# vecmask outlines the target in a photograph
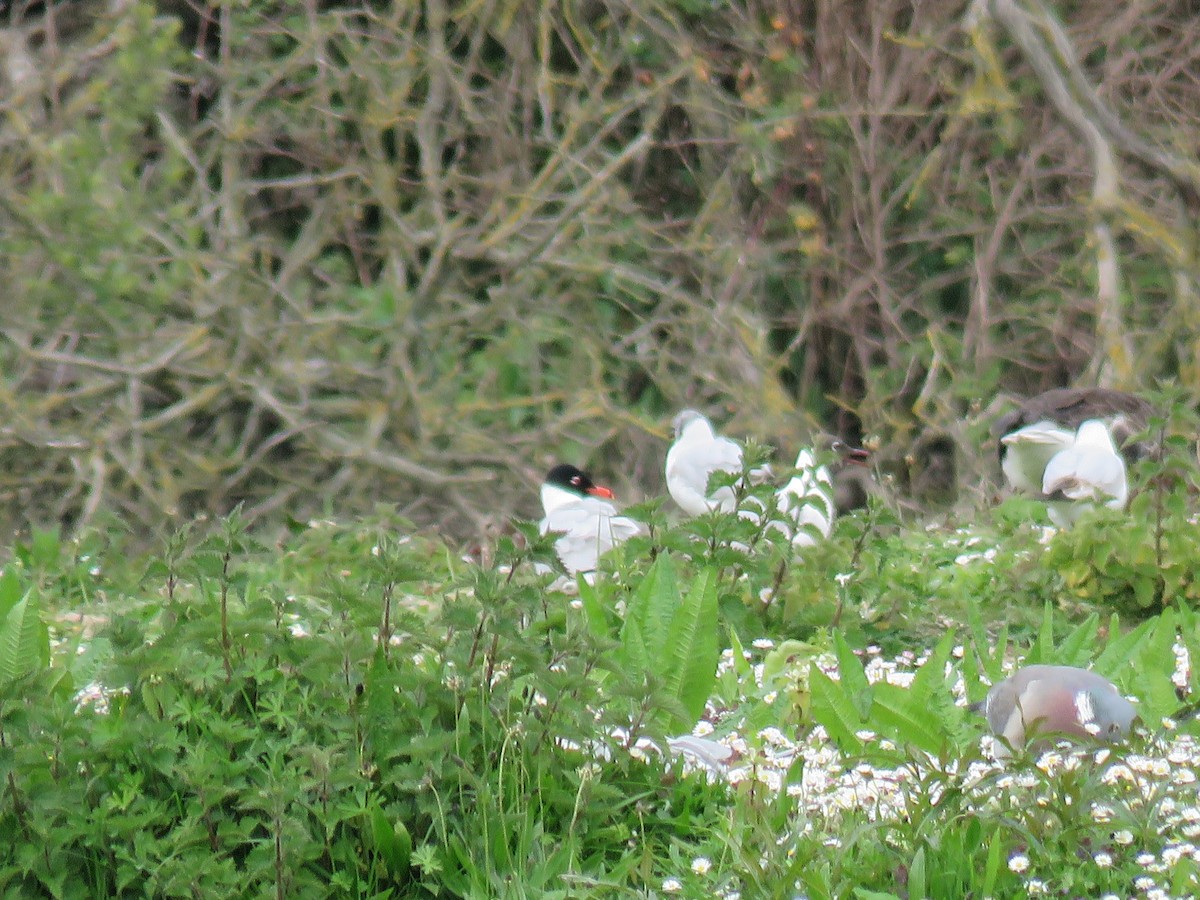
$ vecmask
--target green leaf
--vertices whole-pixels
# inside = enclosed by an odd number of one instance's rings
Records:
[[[985,667],[990,680],[994,683],[1004,679],[1004,662],[1008,653],[1009,645],[1009,625],[1005,621],[1001,626],[996,639],[994,654]]]
[[[924,898],[928,896],[926,877],[925,849],[923,845],[915,853],[909,868],[908,879],[908,894],[910,898]]]
[[[40,603],[35,589],[31,587],[24,597],[8,611],[0,625],[0,684],[6,684],[47,666],[49,662],[49,645],[48,632],[40,617]]]
[[[990,660],[989,650],[990,644],[983,621],[979,606],[973,603],[967,606],[967,622],[978,657],[985,666]]]
[[[6,567],[0,577],[0,617],[4,617],[23,596],[23,589],[14,567]]]
[[[167,698],[171,693],[170,688],[154,681],[146,680],[141,683],[140,689],[142,705],[147,714],[154,719],[161,719],[165,717],[168,705]]]
[[[1189,896],[1194,895],[1197,876],[1200,875],[1200,868],[1194,859],[1183,857],[1177,864],[1171,867],[1171,896]]]
[[[977,604],[970,604],[968,608],[967,619],[976,659],[981,673],[985,673],[992,682],[1002,679],[1004,659],[1008,648],[1008,623],[1002,623],[993,648]],[[968,691],[972,682],[968,681]]]
[[[763,661],[761,677],[763,686],[768,688],[777,686],[780,676],[787,676],[798,661],[811,659],[821,652],[812,646],[796,639],[787,639],[769,651]]]
[[[31,537],[30,546],[30,564],[36,568],[53,569],[57,564],[61,554],[61,542],[58,530],[54,529],[35,529]]]
[[[732,668],[741,680],[752,678],[753,668],[746,657],[744,647],[734,629],[730,627],[729,635],[732,657]]]
[[[932,708],[938,698],[937,687],[945,688],[947,676],[946,668],[958,635],[953,631],[948,631],[938,643],[933,652],[917,672],[909,688],[914,704],[927,712]],[[948,691],[942,690],[942,696],[948,696]]]
[[[977,654],[973,645],[964,652],[961,669],[968,702],[973,704],[981,701],[986,695],[988,688],[983,682],[981,668]]]
[[[1092,613],[1086,620],[1074,628],[1054,653],[1057,664],[1087,667],[1095,657],[1095,648],[1097,641],[1099,618],[1096,613]]]
[[[1200,615],[1194,610],[1181,607],[1179,611],[1181,619],[1181,632],[1182,640],[1191,660],[1200,660]],[[1200,692],[1200,666],[1192,664],[1189,668],[1190,693],[1194,696]]]
[[[1153,726],[1163,717],[1173,714],[1180,706],[1172,679],[1175,667],[1174,644],[1178,637],[1176,621],[1178,616],[1173,608],[1168,608],[1157,619],[1151,620],[1153,626],[1145,640],[1140,643],[1131,665],[1137,676],[1137,692],[1141,701],[1140,714],[1147,724]]]
[[[580,575],[577,579],[578,593],[588,627],[594,634],[603,635],[608,635],[608,618],[598,596],[597,588]]]
[[[680,595],[674,565],[670,555],[665,553],[657,558],[629,602],[626,612],[626,627],[633,623],[641,636],[643,647],[663,648],[669,637],[671,620],[680,602]]]
[[[630,671],[638,673],[645,673],[650,671],[651,660],[639,620],[632,616],[627,615],[622,627],[621,638],[621,647],[623,662]]]
[[[984,880],[980,895],[984,897],[993,896],[1000,869],[1003,847],[1000,830],[996,830],[992,834],[989,846],[987,860],[985,865]]]
[[[1053,624],[1053,608],[1051,602],[1047,601],[1044,605],[1042,622],[1036,639],[1026,660],[1026,664],[1033,663],[1054,664],[1056,660]]]
[[[373,805],[369,810],[372,838],[390,874],[394,877],[400,877],[408,873],[412,852],[412,839],[404,823],[398,820],[393,825],[378,805]]]
[[[919,702],[911,691],[897,685],[882,683],[875,686],[875,697],[868,726],[888,736],[898,744],[908,744],[937,755],[948,741],[936,712],[931,710],[926,704]]]
[[[1149,638],[1142,647],[1140,655],[1148,664],[1168,678],[1174,672],[1175,666],[1174,645],[1178,637],[1177,614],[1173,608],[1167,608],[1155,620]]]
[[[944,719],[949,693],[946,683],[946,666],[958,635],[949,631],[937,645],[927,661],[919,670],[908,688],[882,683],[874,685],[874,704],[867,724],[893,738],[899,743],[909,743],[932,754],[938,754],[950,740],[949,723]]]
[[[843,684],[830,678],[814,663],[810,664],[809,688],[811,695],[811,713],[814,720],[823,726],[830,737],[845,753],[859,753],[862,749],[862,743],[856,733],[862,729],[863,723],[856,710],[853,698],[847,692]]]
[[[699,718],[715,683],[719,652],[717,628],[717,571],[709,567],[698,575],[683,603],[677,607],[671,621],[667,645],[663,648],[666,653],[666,686],[670,695],[677,698],[694,721]]]
[[[781,718],[780,706],[781,702],[778,698],[774,704],[768,704],[764,702],[755,702],[745,714],[745,724],[741,731],[746,734],[756,734],[767,727],[778,726]]]
[[[862,662],[839,631],[835,631],[833,635],[835,652],[838,662],[839,678],[845,692],[852,700],[861,722],[867,722],[870,713],[872,701],[872,688],[866,676]]]
[[[1094,669],[1103,674],[1116,673],[1128,666],[1154,624],[1154,620],[1147,620],[1123,635],[1120,629],[1117,615],[1114,613],[1110,622],[1108,642],[1104,650],[1095,660]]]

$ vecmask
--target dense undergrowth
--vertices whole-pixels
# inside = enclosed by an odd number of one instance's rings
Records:
[[[1103,511],[1052,537],[1037,504],[994,498],[987,430],[1006,394],[1098,380],[1129,386],[1177,377],[1167,410],[1197,402],[1195,171],[1171,165],[1175,147],[1195,146],[1197,19],[1188,0],[1070,8],[1061,34],[1044,3],[581,2],[203,3],[17,3],[0,26],[0,499],[9,513],[0,600],[0,887],[9,896],[635,896],[856,897],[1195,894],[1198,766],[1182,740],[1195,735],[1196,667],[1176,672],[1177,647],[1197,657],[1193,447],[1155,464],[1125,517]],[[762,524],[708,517],[681,526],[659,500],[633,508],[649,532],[613,553],[596,584],[562,585],[533,564],[555,565],[549,542],[505,526],[549,464],[565,457],[617,479],[623,497],[657,491],[667,419],[685,403],[734,414],[732,429],[794,448],[814,429],[881,436],[882,494],[799,560]],[[1146,730],[1109,756],[989,767],[977,739],[983,724],[964,709],[1012,656],[1094,665],[1139,700]],[[1081,143],[1012,30],[992,14],[1039,13],[1090,119],[1122,162],[1102,198],[1098,147]],[[673,736],[711,729],[735,754],[709,775],[667,751]],[[932,441],[949,450],[935,479],[923,467]],[[383,496],[400,510],[362,517]],[[930,525],[901,516],[914,498]]]
[[[1200,760],[1175,743],[1195,735],[1196,669],[1177,674],[1176,646],[1200,660],[1200,621],[1170,576],[1144,550],[1190,539],[1187,516],[1118,523],[1105,514],[1049,539],[1030,504],[1010,500],[974,526],[911,527],[881,505],[840,521],[831,540],[796,559],[765,525],[716,515],[673,526],[656,502],[631,511],[649,523],[648,535],[619,547],[594,585],[536,574],[534,563],[554,564],[551,544],[526,525],[472,559],[383,512],[363,523],[299,522],[279,545],[262,546],[238,514],[171,534],[153,555],[127,554],[119,527],[95,528],[67,542],[46,531],[15,547],[0,584],[0,782],[0,828],[12,838],[0,854],[0,883],[6,893],[30,896],[624,896],[905,897],[1022,896],[1042,885],[1069,896],[1131,893],[1135,877],[1150,878],[1167,897],[1194,893],[1200,808],[1194,780]],[[1128,746],[1055,764],[1023,755],[997,768],[980,748],[981,721],[961,704],[980,698],[1014,653],[1029,660],[1093,665],[1137,698],[1145,727]],[[734,759],[709,770],[668,751],[671,738],[694,731],[734,747]],[[1110,595],[1140,609],[1140,579],[1157,577],[1163,591],[1153,615],[1121,623],[1102,602]],[[1083,604],[1064,550],[1107,571],[1107,594]],[[819,757],[844,795],[831,804],[814,786]],[[880,659],[908,659],[905,678],[879,678]],[[1117,552],[1127,559],[1128,570],[1101,564]]]

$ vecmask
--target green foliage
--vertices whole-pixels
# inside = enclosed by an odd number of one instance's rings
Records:
[[[978,756],[982,720],[953,703],[959,673],[975,701],[1012,658],[1090,665],[1139,698],[1140,716],[1152,734],[1165,716],[1194,731],[1172,683],[1176,640],[1200,653],[1196,612],[1179,606],[1123,632],[1119,619],[1018,595],[1000,577],[985,580],[971,569],[1007,558],[1037,569],[1040,546],[1027,529],[915,532],[873,510],[797,560],[757,521],[713,515],[671,526],[657,505],[643,507],[649,533],[607,557],[594,583],[578,579],[578,604],[531,565],[552,555],[552,541],[527,522],[471,563],[384,509],[355,527],[299,522],[280,546],[265,546],[239,515],[167,535],[155,560],[96,560],[92,553],[122,540],[91,535],[76,546],[47,533],[24,547],[0,581],[0,597],[11,611],[48,597],[104,611],[102,633],[68,640],[47,671],[37,662],[7,686],[0,710],[0,777],[7,784],[0,824],[14,839],[0,858],[0,882],[9,893],[115,894],[139,885],[154,893],[188,892],[195,883],[228,893],[436,896],[610,896],[614,892],[657,893],[673,878],[688,897],[734,890],[758,896],[1017,896],[1028,879],[1006,863],[1024,853],[1032,870],[1083,895],[1118,889],[1133,863],[1051,875],[1080,845],[1101,850],[1118,825],[1160,850],[1159,824],[1195,798],[1181,782],[1162,798],[1115,793],[1100,768],[1038,768],[1024,755],[1014,757],[1018,783]],[[911,615],[961,609],[966,627],[947,628],[901,684],[869,675],[863,661],[873,598],[888,597],[885,579],[908,573],[895,607],[896,644],[915,645],[935,630]],[[778,598],[815,573],[806,566],[821,551],[860,560],[815,606],[845,627],[809,627],[805,639],[781,636]],[[701,715],[740,735],[729,787],[660,757],[667,735],[691,729]],[[855,779],[851,805],[817,809],[806,796],[810,758],[773,756],[782,742],[815,739],[818,724],[843,755],[828,778]],[[899,799],[885,801],[875,785],[899,788]],[[58,630],[74,621],[42,609]],[[1111,822],[1096,822],[1092,810],[1110,807]],[[1171,875],[1187,889],[1186,866]]]
[[[6,784],[0,827],[16,837],[0,859],[0,883],[7,892],[87,896],[127,892],[186,893],[197,883],[225,893],[433,896],[608,896],[615,892],[657,893],[673,878],[690,897],[732,891],[759,896],[1015,896],[1030,879],[1005,861],[1023,855],[1031,872],[1081,895],[1118,890],[1134,863],[1053,875],[1079,846],[1106,853],[1114,822],[1158,852],[1180,833],[1178,810],[1196,799],[1184,781],[1162,794],[1118,793],[1092,750],[1071,768],[1014,755],[1015,778],[979,755],[982,719],[954,702],[960,674],[973,702],[1017,660],[1090,666],[1136,697],[1143,728],[1130,747],[1130,768],[1172,727],[1194,734],[1195,671],[1181,700],[1173,680],[1177,642],[1200,656],[1196,611],[1179,603],[1125,631],[1118,616],[1054,597],[1056,548],[1010,507],[973,526],[913,529],[878,501],[800,554],[772,524],[771,486],[724,475],[751,516],[711,514],[673,525],[657,500],[632,509],[647,531],[605,557],[596,578],[567,583],[535,564],[553,563],[553,537],[524,522],[469,560],[384,507],[356,526],[291,522],[285,540],[268,546],[240,512],[166,534],[153,560],[123,556],[124,538],[90,531],[69,542],[47,529],[17,546],[0,582],[0,777]],[[663,754],[702,718],[737,737],[722,780],[710,781]],[[883,627],[891,647],[931,649],[909,658],[902,678],[880,678]],[[824,777],[847,795],[827,806],[806,795]],[[43,617],[67,636],[48,670]],[[811,773],[813,744],[828,737],[829,772]],[[1186,893],[1191,870],[1180,864],[1170,875]],[[766,451],[749,447],[748,470]]]
[[[935,756],[953,749],[961,753],[962,718],[950,700],[949,685],[945,669],[957,636],[952,632],[945,635],[907,688],[883,682],[869,684],[862,665],[840,633],[833,634],[840,679],[834,680],[814,666],[809,681],[812,692],[812,716],[838,745],[851,754],[862,754],[866,748],[859,732],[872,732],[883,736],[899,746],[909,746]]]
[[[694,581],[687,595],[677,607],[665,636],[671,653],[662,669],[665,679],[668,696],[677,697],[688,716],[685,725],[691,725],[699,718],[711,693],[719,654],[717,619],[716,572],[710,568],[702,571]]]
[[[640,584],[629,594],[619,626],[609,616],[615,585],[601,585],[599,590],[580,581],[581,604],[590,627],[600,636],[612,635],[619,641],[614,661],[626,676],[640,680],[647,692],[656,692],[671,712],[662,723],[688,730],[700,716],[715,684],[720,634],[717,605],[717,570],[710,568],[699,569],[686,588],[680,586],[676,565],[670,552],[662,552],[645,573]]]
[[[1043,600],[1054,597],[1055,576],[1041,564],[1042,550],[1024,517],[1009,522],[961,524],[919,529],[904,526],[894,512],[875,500],[865,513],[837,521],[833,538],[804,552],[802,563],[793,563],[779,590],[781,602],[772,608],[774,625],[792,634],[807,636],[814,628],[839,627],[858,644],[876,644],[889,654],[911,646],[912,635],[919,634],[921,643],[937,641],[944,632],[943,619],[966,623],[975,615],[984,624],[1022,635],[1032,633],[1041,616],[1033,613]]]
[[[1176,603],[1192,607],[1200,603],[1200,585],[1194,560],[1200,557],[1200,529],[1196,528],[1194,504],[1186,486],[1196,483],[1194,449],[1189,442],[1167,441],[1165,460],[1144,462],[1134,474],[1135,482],[1145,485],[1124,511],[1101,509],[1083,518],[1074,528],[1059,532],[1051,543],[1044,563],[1059,574],[1063,590],[1071,597],[1134,617],[1155,613]]]
[[[1139,714],[1146,723],[1151,725],[1180,711],[1180,703],[1173,682],[1176,665],[1174,646],[1179,641],[1191,642],[1188,623],[1195,621],[1194,613],[1168,609],[1162,615],[1142,622],[1132,630],[1122,631],[1119,618],[1115,613],[1104,623],[1107,639],[1101,638],[1101,619],[1095,612],[1065,633],[1061,639],[1056,639],[1057,628],[1052,607],[1048,604],[1044,607],[1043,624],[1037,639],[1022,660],[1023,664],[1045,664],[1068,665],[1091,669],[1111,679],[1126,692],[1140,698]],[[976,643],[977,653],[986,653]]]
[[[48,632],[41,616],[41,602],[36,588],[32,587],[23,590],[19,579],[10,568],[0,575],[0,688],[9,688],[14,682],[45,668],[49,662],[50,653]]]
[[[0,881],[8,893],[96,896],[143,890],[158,894],[187,893],[202,883],[205,893],[352,896],[501,895],[514,878],[528,890],[561,891],[565,876],[638,881],[657,870],[638,861],[664,858],[681,830],[710,820],[720,790],[697,781],[665,781],[661,767],[613,751],[642,737],[634,719],[659,715],[657,701],[629,684],[609,645],[563,615],[562,596],[546,597],[539,580],[507,576],[515,557],[497,558],[497,569],[457,565],[458,577],[448,582],[439,545],[386,528],[320,525],[301,531],[277,553],[261,547],[233,516],[203,534],[170,537],[171,565],[151,568],[147,593],[129,581],[109,586],[111,624],[105,661],[87,663],[103,687],[80,705],[35,673],[46,652],[45,630],[36,623],[36,597],[9,570],[0,581],[4,675],[25,674],[24,682],[8,684],[0,718],[6,748],[0,772],[8,781],[0,819],[11,838],[0,858]],[[697,609],[715,611],[713,587],[695,589]],[[66,656],[54,663],[84,673],[83,657]],[[36,665],[18,672],[7,665],[13,659]]]
[[[956,640],[969,699],[977,700],[1013,656],[1093,665],[1139,697],[1146,724],[1182,711],[1169,675],[1176,640],[1200,660],[1192,499],[1191,447],[1170,436],[1124,518],[1101,511],[1041,548],[1035,503],[1007,501],[988,520],[908,528],[892,493],[798,556],[772,524],[771,489],[731,476],[751,517],[708,515],[673,527],[658,500],[635,510],[650,532],[611,553],[594,585],[579,581],[579,608],[533,569],[554,553],[532,525],[483,543],[473,561],[383,509],[349,529],[324,519],[394,498],[421,524],[474,539],[531,502],[528,474],[547,453],[616,468],[647,486],[661,466],[663,421],[685,401],[713,407],[734,398],[744,428],[793,448],[805,416],[848,434],[878,430],[889,453],[906,457],[925,432],[948,431],[976,493],[987,494],[979,397],[1056,385],[1065,371],[1137,381],[1177,371],[1171,406],[1193,404],[1197,372],[1190,231],[1154,171],[1120,176],[1146,209],[1117,208],[1122,284],[1139,303],[1099,310],[1093,297],[1092,208],[1078,199],[1087,161],[1026,68],[1008,74],[982,21],[964,39],[958,7],[875,4],[812,24],[719,2],[512,4],[225,4],[213,10],[137,1],[84,5],[66,17],[35,3],[0,30],[5,113],[0,132],[0,267],[5,273],[0,455],[16,539],[0,579],[0,887],[6,895],[651,896],[678,875],[693,896],[1020,896],[1027,887],[1005,860],[1017,852],[1063,896],[1129,895],[1133,863],[1086,868],[1079,853],[1111,847],[1114,824],[1158,851],[1169,805],[1196,801],[1181,784],[1117,803],[1112,824],[1087,817],[1115,792],[1090,770],[1020,772],[1032,786],[1000,810],[968,789],[978,723],[950,704]],[[862,806],[819,816],[788,791],[748,777],[730,791],[662,763],[645,745],[714,711],[760,755],[774,732],[806,735],[820,722],[843,749],[910,772],[903,817]],[[1070,37],[1133,129],[1192,134],[1197,42],[1173,9],[1152,2],[1132,26],[1100,5],[1071,9]],[[891,653],[934,646],[908,687],[869,681],[859,655],[872,643]],[[1174,870],[1173,893],[1195,894],[1191,862]],[[700,852],[713,857],[708,881],[688,866]],[[130,550],[164,534],[153,560]],[[1113,45],[1136,64],[1104,68]],[[797,785],[807,763],[797,756],[784,780]]]

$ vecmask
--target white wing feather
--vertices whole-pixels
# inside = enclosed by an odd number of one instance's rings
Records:
[[[1001,440],[1007,448],[1002,461],[1001,468],[1010,485],[1017,490],[1035,494],[1041,491],[1044,472],[1049,462],[1057,453],[1074,445],[1075,432],[1061,427],[1050,421],[1040,421],[1004,435]]]
[[[642,526],[634,520],[619,515],[616,506],[598,497],[585,497],[560,505],[549,511],[539,524],[540,533],[562,532],[555,544],[555,551],[570,574],[595,570],[600,556],[614,546],[642,532]]]
[[[803,449],[798,455],[795,465],[797,472],[778,493],[776,500],[778,509],[796,524],[791,534],[792,545],[797,548],[815,545],[817,539],[812,530],[827,538],[831,532],[835,513],[832,479],[826,466],[817,466],[813,452],[809,449]]]
[[[689,422],[667,453],[665,472],[668,490],[675,502],[689,515],[698,516],[715,509],[731,513],[736,507],[736,495],[731,487],[723,487],[708,495],[707,489],[710,476],[718,471],[734,474],[742,471],[742,449],[735,441],[715,435],[706,419],[700,417]]]
[[[1117,451],[1104,424],[1096,420],[1088,420],[1081,425],[1073,445],[1057,453],[1046,466],[1042,482],[1042,490],[1045,495],[1060,494],[1077,504],[1075,508],[1067,509],[1062,503],[1050,508],[1052,518],[1061,526],[1071,525],[1079,514],[1096,501],[1115,509],[1123,509],[1128,498],[1127,474],[1124,460]]]

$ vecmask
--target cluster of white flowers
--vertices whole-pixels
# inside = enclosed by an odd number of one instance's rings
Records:
[[[1110,844],[1096,849],[1090,859],[1099,870],[1135,864],[1143,871],[1136,889],[1146,897],[1159,896],[1180,865],[1200,865],[1200,803],[1195,784],[1200,765],[1200,744],[1189,736],[1167,728],[1151,753],[1118,753],[1107,747],[1086,749],[1063,743],[1038,756],[1032,769],[1007,770],[1004,760],[980,758],[953,775],[966,795],[980,808],[1007,813],[1054,807],[1075,801],[1052,790],[1052,780],[1082,769],[1097,772],[1102,783],[1112,788],[1112,797],[1090,803],[1090,816],[1099,826],[1128,819],[1130,810],[1154,811],[1161,825],[1157,854],[1142,846],[1132,831],[1123,827],[1110,832]],[[851,809],[878,821],[904,818],[914,781],[922,776],[920,765],[893,769],[845,760],[819,725],[795,740],[782,728],[768,727],[746,736],[742,732],[746,724],[737,711],[713,708],[692,733],[728,748],[731,754],[718,775],[732,784],[751,783],[770,791],[784,791],[801,802],[800,835],[836,830],[838,819]],[[885,658],[877,645],[866,648],[864,667],[868,682],[908,686],[928,656],[907,651],[892,659]],[[1053,894],[1058,888],[1030,855],[1018,852],[1009,857],[1008,869],[1022,876],[1027,895]],[[882,749],[896,749],[876,733],[863,728],[856,736],[865,744]],[[762,689],[763,666],[749,650],[745,655],[756,686]],[[815,660],[821,670],[838,679],[837,663],[831,655]],[[952,686],[958,703],[966,705],[966,687],[960,675]],[[710,861],[699,857],[692,866],[692,876],[709,872]],[[776,647],[773,641],[761,639],[749,645],[765,654]],[[781,847],[790,850],[799,834],[781,836]],[[664,886],[664,893],[684,890],[676,878]],[[732,651],[726,651],[721,666],[725,671],[733,667]],[[986,752],[991,736],[983,736],[980,747]],[[958,647],[953,657],[961,659],[965,648]],[[1200,883],[1191,888],[1200,895]]]

